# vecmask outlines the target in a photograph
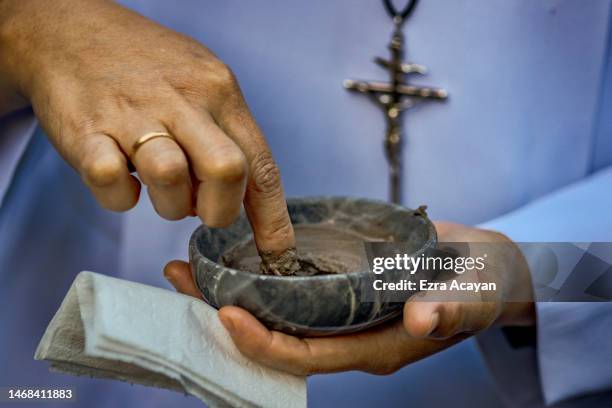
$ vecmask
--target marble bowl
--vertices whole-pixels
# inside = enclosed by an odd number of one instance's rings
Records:
[[[191,269],[196,283],[206,302],[216,308],[228,305],[236,305],[249,311],[269,328],[298,336],[321,336],[359,331],[387,321],[401,314],[403,303],[412,293],[406,293],[402,299],[391,298],[384,292],[372,292],[372,282],[382,276],[373,274],[368,266],[346,273],[309,276],[270,276],[229,268],[219,263],[223,254],[233,247],[252,238],[251,228],[243,213],[237,221],[227,228],[215,229],[200,226],[192,235],[189,247]],[[287,200],[290,217],[294,225],[304,224],[329,225],[363,235],[375,235],[404,245],[405,252],[417,256],[434,248],[437,241],[435,228],[424,212],[374,200],[337,197],[297,198]],[[394,276],[387,275],[388,279],[413,279],[406,271]]]

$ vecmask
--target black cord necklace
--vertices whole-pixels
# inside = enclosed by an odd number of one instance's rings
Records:
[[[402,10],[397,10],[392,0],[383,0],[383,3],[386,10],[396,24],[399,25],[406,21],[410,16],[418,4],[418,0],[409,0]]]

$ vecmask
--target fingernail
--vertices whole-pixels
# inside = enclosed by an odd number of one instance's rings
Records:
[[[233,321],[231,320],[232,319],[225,316],[221,315],[219,316],[220,320],[226,329],[232,334],[235,332],[235,327]]]
[[[427,334],[427,336],[431,335],[436,329],[439,323],[440,316],[438,312],[434,312],[434,313],[431,318],[430,328]]]

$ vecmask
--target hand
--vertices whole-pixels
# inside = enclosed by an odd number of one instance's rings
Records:
[[[358,370],[376,374],[389,374],[408,364],[444,349],[493,324],[516,325],[533,325],[534,316],[533,305],[530,301],[504,303],[501,296],[494,296],[486,300],[473,298],[468,302],[446,301],[440,300],[440,293],[432,292],[424,295],[413,296],[405,305],[403,319],[360,333],[320,338],[298,338],[275,331],[270,331],[245,310],[233,306],[223,307],[219,312],[220,319],[228,331],[238,349],[246,356],[265,365],[298,375]],[[498,233],[449,223],[436,223],[440,241],[455,242],[481,242],[502,243],[500,252],[490,251],[487,258],[487,269],[498,276],[502,276],[513,296],[527,300],[531,291],[527,267],[518,250],[509,239]],[[180,261],[173,261],[166,266],[164,274],[178,292],[201,298],[193,281],[188,264]],[[475,280],[480,278],[466,273],[461,279]],[[522,269],[513,270],[505,269],[509,265],[522,265]],[[489,281],[496,276],[487,275]],[[507,250],[514,247],[517,251]]]
[[[294,245],[293,229],[290,224],[278,171],[264,138],[248,110],[236,80],[229,69],[206,48],[190,38],[165,28],[112,2],[88,0],[57,0],[52,3],[41,0],[8,0],[0,3],[0,90],[0,109],[13,100],[16,108],[28,99],[51,141],[60,153],[76,170],[102,206],[110,210],[124,211],[134,206],[139,198],[140,182],[130,174],[129,163],[133,164],[141,181],[146,185],[155,210],[164,218],[174,220],[196,214],[209,226],[220,227],[230,224],[239,213],[243,200],[260,250],[279,251]],[[176,139],[156,138],[144,144],[134,153],[133,144],[148,132],[168,132]]]

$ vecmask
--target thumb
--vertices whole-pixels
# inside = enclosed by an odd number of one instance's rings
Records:
[[[404,307],[403,322],[405,330],[413,337],[420,338],[446,339],[462,333],[473,333],[484,329],[493,323],[499,313],[499,303],[494,301],[484,301],[479,293],[469,291],[459,294],[452,294],[447,290],[438,289],[419,293],[411,297],[406,303]],[[477,280],[477,274],[466,274],[456,279],[463,282],[472,282]]]
[[[413,298],[421,296],[415,296],[404,305],[403,318],[403,324],[405,329],[410,336],[416,338],[426,338],[434,335],[440,324],[440,314],[438,302],[430,301],[423,299],[416,300]]]

